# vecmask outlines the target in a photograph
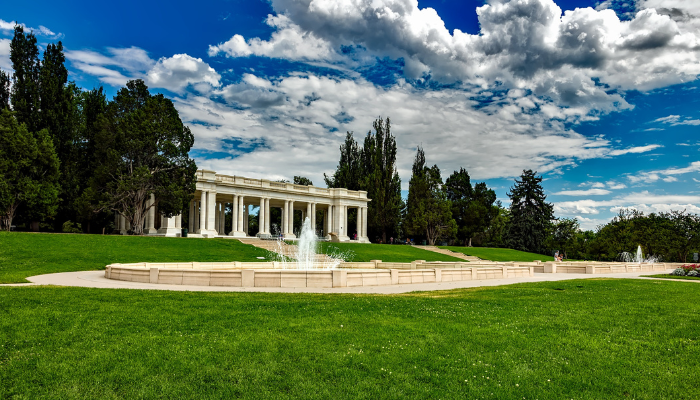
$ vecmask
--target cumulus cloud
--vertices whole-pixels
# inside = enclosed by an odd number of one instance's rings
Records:
[[[613,10],[582,8],[564,12],[551,0],[492,1],[476,9],[481,27],[480,35],[471,35],[455,29],[451,34],[433,8],[419,8],[417,0],[271,0],[277,15],[268,17],[268,23],[277,29],[270,40],[247,39],[237,34],[227,42],[210,47],[210,55],[222,53],[235,57],[253,54],[295,60],[326,60],[338,58],[341,46],[359,46],[377,57],[404,58],[406,77],[418,79],[428,75],[439,82],[480,82],[488,86],[497,82],[533,90],[535,94],[572,107],[581,106],[600,111],[612,111],[631,107],[615,90],[646,90],[696,79],[700,71],[700,38],[698,32],[679,22],[666,12],[656,11],[654,2],[648,2],[628,21],[620,20]]]
[[[168,89],[174,92],[180,92],[189,85],[193,85],[199,92],[205,92],[214,87],[219,87],[221,76],[211,67],[201,59],[192,57],[186,54],[178,54],[171,57],[162,57],[157,61],[152,59],[145,50],[136,47],[128,48],[106,48],[106,54],[90,50],[70,50],[66,52],[66,58],[70,61],[72,66],[81,72],[94,76],[104,83],[115,86],[122,86],[130,79],[144,79],[149,86]]]
[[[337,149],[347,131],[355,131],[359,142],[378,116],[391,117],[398,145],[399,172],[406,187],[416,146],[423,144],[429,161],[437,163],[447,172],[464,166],[475,179],[519,176],[523,169],[531,168],[543,173],[577,165],[582,160],[604,157],[616,150],[611,142],[599,137],[589,138],[569,129],[562,123],[542,113],[532,112],[532,106],[542,101],[525,93],[507,93],[501,96],[497,106],[474,107],[478,102],[468,99],[479,94],[466,92],[462,89],[424,90],[404,82],[390,87],[380,87],[362,79],[343,79],[304,74],[271,78],[244,74],[240,82],[223,86],[207,96],[190,95],[176,100],[176,106],[195,134],[197,150],[207,154],[196,161],[226,173],[260,175],[267,176],[281,165],[295,166],[314,180],[321,182],[322,173],[331,173],[337,163]],[[226,146],[226,140],[238,141],[261,140],[265,145],[243,154]]]
[[[660,170],[641,172],[634,174],[627,175],[628,180],[633,183],[652,183],[661,180],[668,182],[672,182],[677,181],[676,176],[695,172],[700,172],[700,161],[690,163],[687,167],[679,168],[671,168]]]
[[[252,55],[291,60],[331,60],[338,57],[330,42],[318,37],[312,32],[303,31],[299,26],[291,22],[286,15],[269,15],[266,21],[268,25],[276,29],[270,40],[264,41],[257,38],[246,40],[240,35],[236,34],[229,40],[223,43],[209,46],[208,53],[210,57],[222,53],[232,57],[244,57]]]
[[[199,58],[195,58],[185,54],[178,54],[168,58],[160,58],[147,74],[148,82],[150,86],[164,88],[176,92],[180,91],[190,84],[195,84],[204,83],[216,87],[220,86],[220,80],[221,76],[211,67]]]

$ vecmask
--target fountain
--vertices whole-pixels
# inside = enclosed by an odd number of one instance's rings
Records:
[[[638,246],[636,253],[634,255],[628,252],[624,252],[620,253],[619,257],[622,262],[631,263],[636,263],[640,264],[645,263],[655,263],[659,261],[658,257],[650,256],[645,259],[643,255],[641,246]]]
[[[277,246],[276,251],[268,253],[268,259],[279,262],[282,269],[311,270],[329,270],[338,268],[342,262],[353,258],[353,253],[349,251],[343,252],[336,248],[331,250],[328,254],[317,254],[318,240],[315,231],[311,225],[311,221],[308,216],[304,221],[296,245],[296,249],[292,246],[287,245],[285,241],[280,238],[277,242]]]

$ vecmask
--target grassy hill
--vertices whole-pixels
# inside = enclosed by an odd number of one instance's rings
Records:
[[[471,247],[445,246],[438,246],[441,248],[465,254],[471,256],[475,256],[485,260],[508,262],[510,261],[531,262],[536,260],[545,261],[553,260],[552,256],[545,255],[520,251],[511,249],[499,248]]]
[[[407,245],[369,244],[345,243],[335,243],[321,242],[319,252],[333,255],[340,252],[349,256],[343,259],[347,261],[362,262],[367,262],[373,260],[381,260],[385,262],[411,262],[416,260],[435,261],[450,261],[465,262],[465,260],[450,256],[425,250]]]
[[[26,282],[25,277],[49,273],[103,269],[106,265],[111,263],[197,261],[203,262],[244,261],[266,261],[255,258],[268,256],[266,251],[252,246],[243,244],[237,240],[223,239],[173,238],[110,235],[58,234],[9,232],[0,232],[0,283]]]

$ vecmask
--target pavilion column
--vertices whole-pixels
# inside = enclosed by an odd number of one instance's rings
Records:
[[[225,235],[226,222],[225,217],[225,207],[226,203],[225,202],[221,202],[220,221],[220,235]]]
[[[265,202],[265,222],[266,220],[265,229],[265,233],[269,234],[271,233],[270,224],[271,226],[270,215],[270,199],[266,197]]]
[[[243,211],[244,207],[244,196],[240,194],[239,198],[238,209],[238,226],[237,230],[238,232],[242,232],[245,230],[243,229],[244,223],[244,215]]]
[[[289,219],[288,226],[289,233],[290,235],[294,234],[294,200],[290,200],[289,205],[289,210],[288,215]]]
[[[249,208],[247,205],[244,209],[244,225],[243,230],[247,237],[249,230]]]
[[[229,236],[234,236],[238,229],[238,195],[233,195],[232,198],[232,229],[230,233],[229,232]]]
[[[220,204],[219,202],[215,202],[215,206],[214,210],[215,216],[214,221],[215,219],[214,228],[214,229],[218,234],[220,230]]]
[[[363,219],[362,207],[358,207],[357,209],[356,228],[356,233],[358,241],[361,238],[362,234],[361,228],[363,225],[362,219]]]
[[[216,232],[215,226],[216,214],[216,191],[208,191],[208,199],[209,203],[207,205],[207,230]]]
[[[195,201],[194,204],[194,223],[195,225],[193,233],[197,233],[199,231],[200,227],[200,208],[201,202]]]
[[[311,202],[307,203],[306,215],[305,217],[310,219],[311,221],[312,217],[312,207],[313,209]],[[313,225],[312,226],[313,228]]]
[[[311,224],[314,234],[316,234],[316,203],[312,203],[311,208],[311,214],[310,219],[311,217]]]
[[[182,216],[183,215],[179,214],[175,217],[175,228],[178,228],[176,229],[181,230],[182,228],[182,222],[181,218]]]
[[[333,206],[328,204],[328,208],[326,214],[326,221],[325,219],[326,224],[327,234],[333,232],[333,222],[332,224],[333,218],[333,212],[332,214]]]
[[[196,233],[202,233],[202,231],[206,230],[206,210],[207,194],[203,189],[201,192],[200,205],[198,213],[199,217],[199,225]]]
[[[265,202],[265,198],[261,197],[260,200],[260,206],[258,218],[259,218],[258,224],[259,226],[259,234],[264,234],[267,221],[266,222]]]
[[[287,229],[288,217],[287,213],[288,207],[288,203],[290,203],[286,200],[284,201],[284,205],[282,208],[282,213],[281,211],[282,216],[281,227],[281,232],[283,235],[288,233]]]

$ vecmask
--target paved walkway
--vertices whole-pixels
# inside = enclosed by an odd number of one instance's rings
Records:
[[[140,289],[182,291],[223,292],[267,292],[290,293],[355,293],[378,294],[394,294],[421,291],[450,290],[451,289],[505,285],[528,282],[558,281],[576,279],[611,278],[654,279],[639,277],[652,273],[646,272],[592,275],[582,274],[543,274],[539,273],[534,276],[502,279],[450,282],[378,286],[339,288],[267,288],[235,287],[196,286],[184,285],[152,284],[114,280],[104,278],[104,271],[83,271],[41,275],[27,278],[32,283],[24,284],[0,285],[5,286],[51,285],[113,289]],[[700,281],[678,280],[685,282],[694,282],[699,283]]]

